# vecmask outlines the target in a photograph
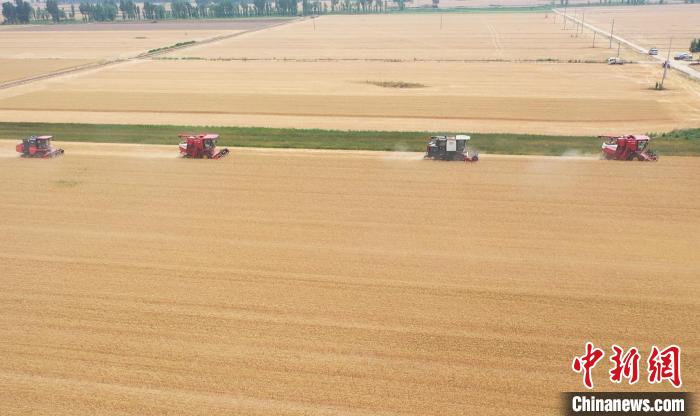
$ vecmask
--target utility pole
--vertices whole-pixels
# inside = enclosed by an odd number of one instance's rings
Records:
[[[585,19],[585,10],[582,11],[581,29],[581,34],[583,35]]]
[[[597,33],[594,29],[593,34],[593,48],[595,48],[595,44],[596,36]]]
[[[440,30],[442,30],[443,26],[443,16],[441,13],[440,18]]]
[[[563,30],[566,30],[567,20],[567,10],[568,4],[565,4],[564,17],[564,25]]]
[[[619,59],[620,52],[620,48],[621,42],[618,42],[617,56]]]
[[[609,48],[613,47],[612,46],[613,33],[614,27],[614,18],[613,18],[611,27],[610,36],[610,41]]]
[[[664,68],[661,83],[660,81],[659,89],[662,90],[663,86],[667,73],[668,66],[670,65],[670,56],[672,45],[672,37],[669,42],[669,47],[667,56],[667,60],[665,61],[663,66]]]

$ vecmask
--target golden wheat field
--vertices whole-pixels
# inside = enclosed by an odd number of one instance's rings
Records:
[[[596,159],[488,156],[473,164],[422,161],[420,154],[235,149],[227,160],[201,161],[178,159],[176,146],[95,145],[65,143],[66,156],[52,160],[26,160],[15,157],[13,143],[0,141],[0,258],[2,263],[0,301],[0,415],[71,415],[240,414],[337,415],[560,414],[559,392],[581,389],[581,378],[569,369],[572,357],[581,353],[586,339],[602,345],[636,345],[645,352],[652,345],[680,344],[683,348],[683,388],[693,392],[698,385],[700,295],[698,246],[700,231],[700,159],[666,157],[653,164],[600,161]],[[594,380],[601,389],[610,388],[604,364],[594,370]],[[640,383],[634,390],[669,389]]]
[[[588,21],[609,32],[614,19],[614,32],[628,40],[646,48],[657,47],[661,55],[666,55],[670,42],[672,47],[672,55],[676,52],[687,52],[693,38],[697,38],[697,21],[700,14],[700,4],[679,4],[675,5],[651,6],[640,8],[627,8],[623,7],[597,8],[587,10],[585,14]]]
[[[16,59],[84,59],[94,61],[105,59],[125,58],[145,52],[151,49],[172,45],[178,42],[207,39],[221,33],[217,31],[199,30],[184,30],[176,31],[172,30],[98,31],[81,30],[71,31],[60,30],[54,31],[13,31],[7,30],[0,32],[0,45],[2,57]]]
[[[131,57],[155,48],[173,45],[178,42],[207,39],[221,33],[213,31],[133,31],[129,32],[119,31],[24,31],[2,30],[0,34],[0,82],[17,80],[91,63]]]
[[[665,131],[681,126],[693,127],[700,122],[700,101],[693,95],[699,86],[679,77],[674,85],[684,87],[655,93],[646,88],[655,81],[643,66],[613,67],[602,65],[533,63],[513,65],[486,63],[441,63],[437,72],[435,64],[424,62],[399,63],[285,62],[158,61],[134,62],[41,83],[49,87],[32,84],[0,92],[0,111],[4,114],[20,114],[28,121],[83,121],[131,123],[234,125],[258,125],[275,127],[421,130],[446,130],[583,134],[624,131]],[[397,79],[409,80],[426,87],[398,89],[383,88],[372,83]]]
[[[174,57],[270,59],[329,59],[364,60],[369,59],[392,60],[502,60],[506,61],[521,60],[531,61],[551,59],[567,60],[601,60],[609,57],[610,51],[599,42],[597,49],[592,47],[592,38],[585,36],[576,37],[571,23],[565,31],[560,24],[556,24],[554,13],[539,13],[427,14],[333,15],[299,21],[269,29],[261,32],[173,52]],[[560,16],[556,22],[564,22]]]
[[[196,41],[200,42],[223,36],[231,36],[246,30],[254,29],[281,22],[279,19],[233,20],[213,20],[204,24],[200,21],[182,21],[123,23],[101,23],[58,25],[12,25],[0,26],[0,82],[17,80],[85,64],[131,58],[154,49],[171,46],[180,42]]]
[[[662,93],[651,89],[661,75],[660,65],[623,49],[621,55],[638,63],[613,68],[601,62],[616,51],[599,40],[594,49],[590,32],[578,35],[570,23],[566,31],[552,13],[490,13],[486,14],[327,16],[293,22],[164,54],[155,59],[137,60],[27,84],[0,91],[0,120],[137,124],[225,125],[346,129],[465,131],[563,134],[567,135],[661,131],[697,126],[700,116],[700,86],[672,72]],[[386,83],[403,82],[413,88],[385,88]],[[167,36],[168,31],[152,30],[144,36]],[[95,37],[95,42],[107,35],[106,26]],[[121,37],[133,38],[135,33],[123,29]],[[63,52],[61,56],[82,56],[80,52]]]
[[[87,59],[8,59],[0,58],[0,67],[3,69],[0,72],[0,82],[5,82],[52,72],[64,69],[81,66],[91,61]]]

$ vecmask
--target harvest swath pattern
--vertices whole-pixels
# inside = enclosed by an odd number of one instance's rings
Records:
[[[0,414],[136,414],[362,415],[503,414],[505,404],[512,414],[559,414],[559,392],[580,389],[580,378],[569,369],[572,355],[580,353],[583,332],[600,344],[682,344],[685,386],[692,391],[698,385],[699,261],[695,254],[700,227],[699,159],[666,157],[653,164],[536,157],[487,157],[477,164],[421,161],[421,154],[234,149],[229,159],[204,161],[177,159],[177,146],[99,145],[64,143],[66,157],[53,160],[21,160],[14,155],[14,143],[0,141],[0,191],[2,286],[0,297]],[[598,385],[605,386],[605,367],[594,370]]]

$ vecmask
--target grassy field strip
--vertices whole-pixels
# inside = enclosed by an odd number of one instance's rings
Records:
[[[0,139],[17,140],[30,135],[51,134],[59,141],[109,143],[164,144],[177,145],[179,132],[215,132],[221,135],[219,145],[238,147],[285,148],[390,151],[423,151],[428,137],[434,134],[442,134],[446,132],[347,131],[335,130],[238,127],[177,126],[163,125],[117,125],[38,123],[0,123]],[[470,147],[485,153],[498,154],[568,156],[600,153],[600,138],[589,136],[559,136],[488,133],[473,133]],[[700,129],[691,129],[657,135],[652,145],[661,155],[700,156]]]

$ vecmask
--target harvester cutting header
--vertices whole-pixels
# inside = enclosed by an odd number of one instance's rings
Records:
[[[179,145],[180,155],[185,158],[210,159],[219,159],[229,154],[229,149],[225,148],[217,152],[216,144],[219,138],[218,134],[207,133],[194,135],[186,134],[179,134],[181,141]]]

